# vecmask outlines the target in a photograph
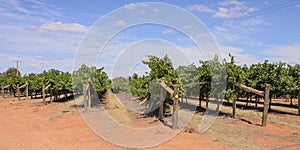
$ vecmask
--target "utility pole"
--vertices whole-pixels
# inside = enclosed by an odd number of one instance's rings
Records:
[[[17,68],[16,74],[18,77],[18,72],[19,72],[18,68],[19,62],[23,62],[19,60],[15,60],[14,62],[16,62],[16,70]]]

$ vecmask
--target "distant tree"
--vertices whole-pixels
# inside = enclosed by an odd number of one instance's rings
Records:
[[[4,74],[7,76],[12,76],[17,74],[18,71],[18,75],[21,76],[20,70],[19,72],[16,68],[12,67],[10,68],[8,68],[5,72]]]
[[[129,86],[129,82],[127,78],[123,77],[117,77],[113,79],[112,82],[112,88],[114,92],[128,92],[130,91]]]

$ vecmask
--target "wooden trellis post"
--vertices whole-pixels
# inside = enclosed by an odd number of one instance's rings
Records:
[[[91,93],[90,86],[88,83],[88,91],[87,89],[88,95],[88,102],[87,100],[88,104],[88,108],[91,108],[91,95],[90,91]]]
[[[4,99],[5,90],[4,92],[4,87],[2,85],[2,90],[3,94],[2,92],[2,96]]]
[[[163,121],[162,120],[164,119],[164,115],[163,108],[164,102],[163,97],[164,99],[163,94],[163,89],[160,85],[159,89],[160,87],[160,98],[159,96],[160,100],[159,98],[161,105],[160,103],[159,112],[159,120]]]
[[[198,97],[199,103],[199,108],[201,108],[201,95],[200,97],[201,93],[201,87],[199,87],[199,99]]]
[[[5,89],[11,86],[9,85],[5,85],[7,86],[2,86],[3,94],[3,99],[5,96]],[[9,89],[10,95],[11,97],[11,91]]]
[[[91,106],[91,100],[90,89],[90,85],[88,84],[83,84],[83,91],[84,105],[84,110],[87,111]]]
[[[179,128],[178,127],[178,112],[179,106],[178,108],[179,94],[179,87],[176,83],[174,86],[174,97],[173,104],[174,102],[173,110],[173,114],[172,118],[173,124],[172,128],[175,129]]]
[[[42,84],[42,91],[43,103],[45,104],[46,103],[45,98],[45,86],[46,85]]]
[[[12,93],[12,89],[10,87],[9,91],[9,97],[13,97]],[[7,86],[9,87],[11,86]]]
[[[255,99],[255,108],[259,108],[258,107],[259,100],[260,98],[256,96]]]
[[[20,100],[20,87],[18,83],[17,85],[17,90],[18,100]]]
[[[299,78],[299,86],[298,84],[299,88],[298,101],[298,114],[300,117],[300,76]]]
[[[262,125],[264,127],[266,127],[267,118],[269,106],[270,98],[270,92],[269,94],[270,88],[270,84],[266,84],[265,91],[264,108],[263,112]]]
[[[17,85],[17,90],[18,98],[20,101],[20,96],[21,94],[20,89],[24,88],[25,86],[26,90],[25,88],[26,92],[26,99],[28,99],[28,83],[26,80],[26,83],[21,86],[18,84]]]
[[[265,89],[265,91],[260,91],[247,86],[241,84],[235,83],[234,85],[242,89],[255,94],[261,96],[265,97],[264,98],[264,108],[262,118],[262,126],[265,127],[266,125],[268,112],[270,100],[270,84],[266,84]]]
[[[46,97],[46,93],[45,90],[46,90],[52,85],[50,84],[45,87],[45,84],[43,84],[42,87],[42,91],[43,103],[46,104],[46,99],[45,101]]]
[[[233,103],[232,108],[232,117],[235,118],[236,118],[236,97],[234,97],[233,101],[232,105]],[[233,89],[235,92],[235,85],[233,85]]]
[[[28,81],[26,81],[26,99],[28,99],[28,89],[29,91],[28,86]]]
[[[169,87],[163,82],[160,83],[160,84],[162,88],[163,89],[164,89],[173,96],[173,108],[172,123],[172,127],[173,129],[177,129],[178,127],[178,112],[179,106],[178,108],[179,98],[179,88],[178,84],[174,84],[173,87],[174,85],[174,90],[173,90]]]

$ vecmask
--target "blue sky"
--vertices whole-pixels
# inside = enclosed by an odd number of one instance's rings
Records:
[[[4,0],[0,0],[0,72],[4,72],[7,68],[16,66],[14,60],[21,60],[20,69],[21,73],[38,72],[52,68],[56,68],[65,71],[72,71],[73,61],[78,46],[85,34],[93,24],[102,17],[121,7],[132,8],[137,3],[146,2],[138,0],[123,0],[116,1],[96,0],[82,1],[60,0],[49,1],[47,0],[12,0],[8,1]],[[253,1],[231,0],[193,0],[185,1],[182,0],[178,1],[151,1],[171,4],[185,9],[201,20],[207,27],[217,41],[224,56],[227,56],[229,52],[235,56],[238,64],[247,64],[256,63],[268,59],[274,62],[283,61],[293,64],[298,64],[300,61],[300,22],[299,18],[300,10],[300,0],[283,1],[273,0],[257,0]],[[107,50],[111,57],[104,58],[96,65],[108,67],[114,62],[108,58],[115,58],[119,52],[114,50],[122,47],[139,40],[155,38],[165,40],[177,45],[187,52],[190,47],[190,41],[182,34],[173,29],[164,26],[146,25],[137,26],[129,28],[120,33],[111,41],[120,44],[116,47],[112,46]],[[127,22],[118,21],[119,26]]]

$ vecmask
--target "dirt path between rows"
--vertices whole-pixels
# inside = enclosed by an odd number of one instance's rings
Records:
[[[81,116],[79,111],[76,106],[74,100],[63,102],[57,102],[46,105],[40,105],[39,100],[25,100],[19,101],[6,98],[7,99],[0,98],[0,149],[128,149],[110,143],[95,134],[85,123]],[[196,113],[185,131],[181,132],[171,140],[159,145],[147,149],[300,149],[300,120],[299,116],[282,115],[270,114],[270,121],[266,129],[259,126],[260,122],[259,118],[252,116],[257,116],[257,112],[248,110],[237,110],[238,119],[233,119],[225,115],[220,115],[210,129],[203,134],[197,134],[198,125],[202,118],[203,112]],[[152,126],[158,123],[154,118],[144,118],[139,116],[139,114],[133,114],[127,111],[118,104],[113,102],[111,107],[115,109],[109,109],[110,116],[115,117],[123,123],[129,126],[137,128],[142,128]],[[230,112],[230,107],[222,107],[222,111],[226,112]],[[112,99],[113,93],[107,93],[106,97],[110,95],[109,99]]]

